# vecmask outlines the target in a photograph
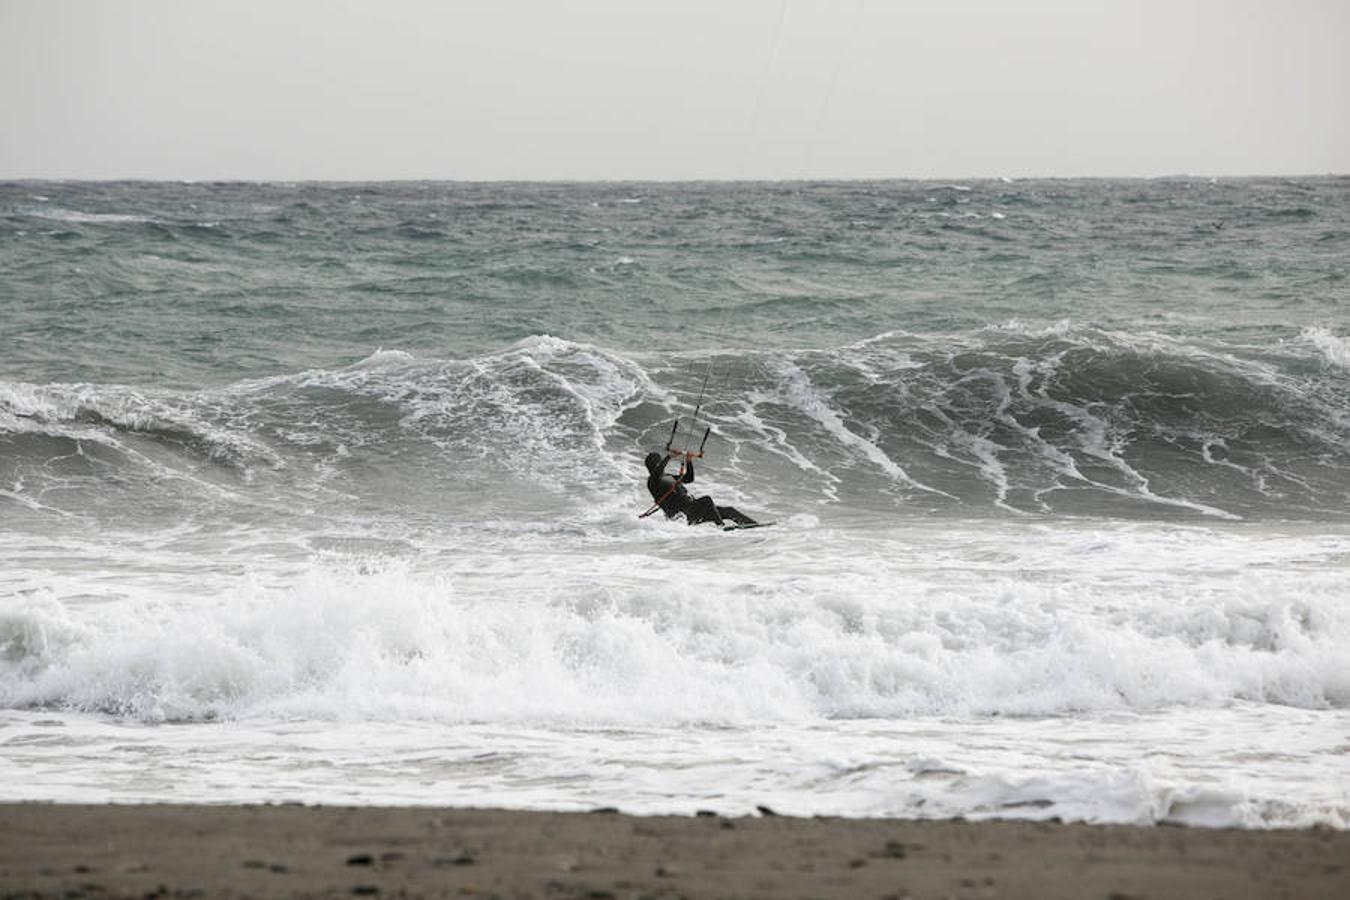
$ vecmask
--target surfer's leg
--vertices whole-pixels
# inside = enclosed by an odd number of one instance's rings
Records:
[[[751,525],[758,524],[756,520],[730,506],[719,506],[717,511],[723,520],[729,520],[740,525]]]
[[[698,524],[708,521],[716,522],[719,526],[723,524],[719,509],[710,497],[705,496],[694,499],[684,510],[689,525]]]

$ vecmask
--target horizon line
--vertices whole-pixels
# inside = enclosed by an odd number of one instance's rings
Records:
[[[281,178],[204,177],[196,178],[129,176],[99,177],[27,176],[0,177],[0,183],[140,183],[163,184],[423,184],[429,183],[491,185],[663,184],[791,184],[913,182],[985,182],[1012,183],[1028,181],[1160,181],[1185,179],[1226,180],[1232,181],[1270,179],[1321,179],[1350,177],[1350,172],[1332,172],[1222,174],[1183,172],[1155,175],[1056,175],[874,176],[816,177],[748,177],[656,178],[464,178],[442,177],[300,178]]]

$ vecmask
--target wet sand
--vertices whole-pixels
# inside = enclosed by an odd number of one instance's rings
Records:
[[[0,898],[405,896],[526,898],[644,898],[780,897],[965,898],[1317,898],[1350,897],[1350,831],[1253,831],[1003,822],[813,819],[781,817],[634,817],[611,812],[559,813],[424,808],[156,805],[64,805],[0,804]]]

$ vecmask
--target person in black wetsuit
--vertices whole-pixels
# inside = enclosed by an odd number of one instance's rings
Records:
[[[670,460],[670,455],[651,452],[646,455],[645,464],[649,474],[647,486],[656,505],[670,518],[682,513],[690,525],[711,521],[723,527],[727,521],[740,525],[753,525],[757,522],[731,506],[717,506],[709,496],[692,497],[683,485],[694,481],[695,476],[692,458],[687,459],[683,475],[678,478],[666,473],[665,469]]]

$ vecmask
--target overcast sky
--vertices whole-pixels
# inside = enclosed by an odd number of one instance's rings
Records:
[[[1202,175],[1350,173],[1350,3],[1343,0],[706,0],[368,0],[0,0],[0,178],[329,179],[622,179]]]

